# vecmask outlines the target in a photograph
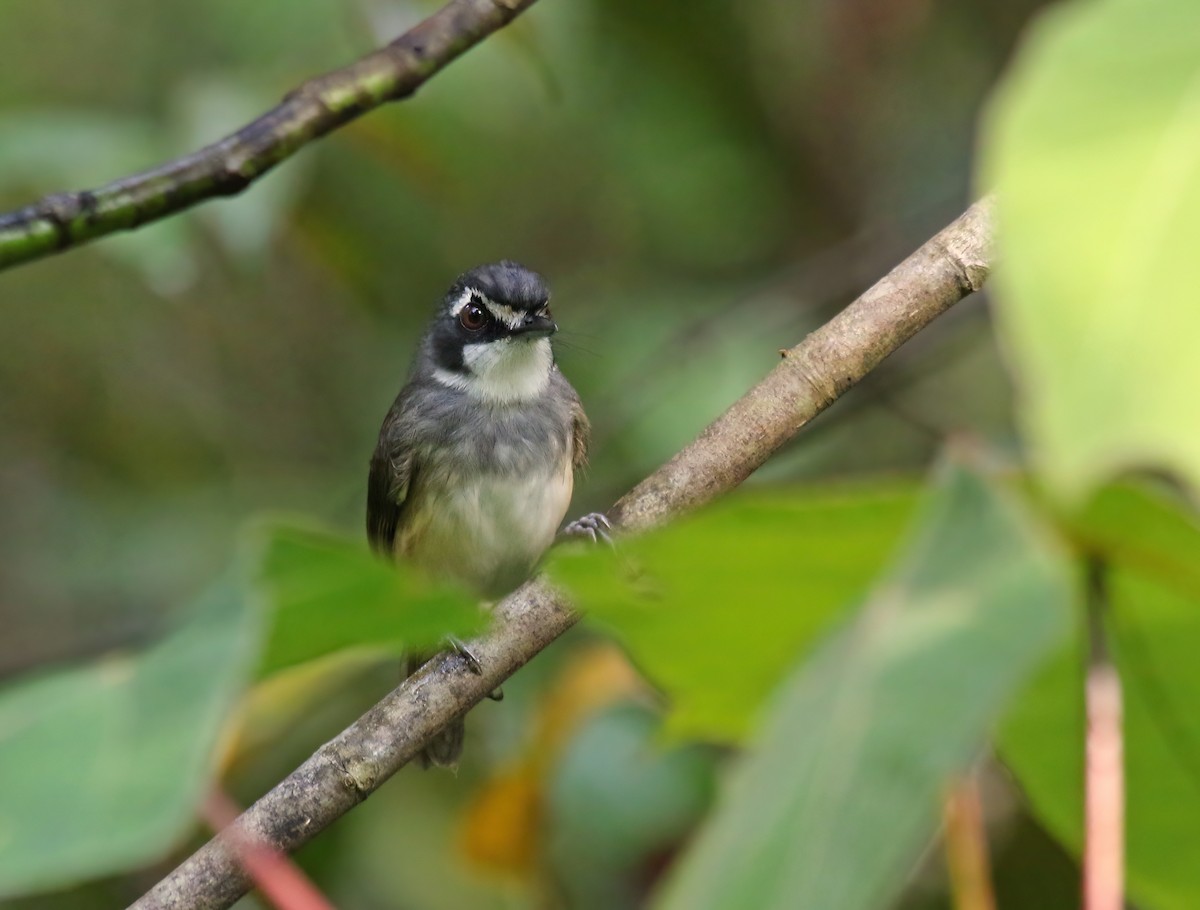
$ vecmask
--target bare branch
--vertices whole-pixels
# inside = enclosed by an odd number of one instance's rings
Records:
[[[387,102],[408,97],[439,70],[533,4],[536,0],[454,0],[396,40],[345,67],[311,79],[290,92],[279,105],[232,134],[196,152],[92,190],[52,194],[22,209],[0,214],[0,270],[76,246],[116,231],[132,229],[175,213],[210,198],[237,194],[280,162],[314,140]]]
[[[703,432],[699,438],[624,497],[608,515],[626,530],[637,530],[656,525],[672,515],[695,508],[741,483],[786,441],[930,321],[972,291],[981,288],[990,267],[990,199],[978,203],[875,284],[857,300],[795,347],[781,352],[784,361]]]
[[[783,362],[700,435],[698,439],[623,498],[609,515],[625,531],[645,529],[704,503],[738,485],[778,447],[911,336],[984,282],[990,265],[991,200],[976,204],[826,325],[786,352]],[[248,809],[232,827],[236,838],[262,842],[282,851],[294,850],[362,800],[411,759],[438,730],[473,707],[574,623],[578,616],[546,581],[532,580],[496,607],[493,630],[469,645],[482,664],[483,674],[472,673],[456,653],[437,656]],[[139,910],[228,907],[250,887],[226,834],[213,839],[134,905]]]

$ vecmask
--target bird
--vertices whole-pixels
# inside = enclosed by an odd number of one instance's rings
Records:
[[[560,529],[572,496],[575,474],[587,464],[590,426],[577,392],[557,366],[550,338],[559,330],[550,308],[550,291],[541,275],[509,259],[471,269],[458,277],[446,293],[420,343],[407,379],[383,421],[368,476],[366,525],[370,546],[384,558],[408,562],[432,577],[462,583],[484,599],[499,599],[529,578],[557,537],[607,538],[611,525],[602,513],[590,513]],[[464,731],[462,719],[441,731],[422,751],[422,764],[455,767],[461,755]],[[478,673],[479,663],[460,641],[450,640]],[[427,658],[416,653],[407,657],[406,672],[410,674]]]

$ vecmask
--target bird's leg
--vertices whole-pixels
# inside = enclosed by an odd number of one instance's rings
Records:
[[[472,673],[476,675],[482,675],[483,671],[481,662],[465,642],[456,636],[449,635],[446,640],[451,649],[461,656]],[[504,696],[502,688],[498,687],[486,696],[493,701],[502,701]]]
[[[476,675],[482,675],[483,672],[481,663],[477,657],[463,640],[453,635],[447,635],[446,641],[450,648],[463,658],[471,672]]]
[[[602,512],[592,512],[568,523],[558,534],[558,541],[585,539],[595,543],[603,541],[612,546],[613,540],[611,535],[612,526],[609,520]]]

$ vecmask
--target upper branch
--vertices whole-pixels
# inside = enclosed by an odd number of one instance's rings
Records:
[[[703,432],[698,439],[622,498],[609,514],[615,525],[627,531],[649,528],[737,486],[791,436],[924,326],[983,283],[990,268],[992,204],[989,198],[975,205],[824,326],[784,354],[784,361]],[[251,886],[230,844],[248,838],[287,852],[297,848],[365,798],[408,761],[445,725],[464,714],[574,623],[577,617],[558,593],[542,579],[525,584],[495,608],[493,630],[470,644],[483,673],[473,673],[453,651],[433,659],[249,808],[226,834],[215,837],[134,904],[134,910],[229,907]]]
[[[386,102],[407,97],[440,69],[533,4],[534,0],[454,0],[396,40],[345,67],[311,79],[289,93],[280,104],[232,134],[196,152],[92,190],[53,194],[21,209],[0,214],[0,270],[84,243],[112,232],[131,229],[182,210],[211,197],[234,195],[306,144]]]

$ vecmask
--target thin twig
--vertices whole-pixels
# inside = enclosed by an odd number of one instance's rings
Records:
[[[609,514],[618,528],[627,532],[646,529],[699,506],[738,485],[792,435],[924,326],[984,283],[990,267],[991,201],[986,199],[971,208],[828,323],[789,351],[779,365],[679,454],[620,500]],[[474,674],[454,651],[437,656],[248,809],[234,825],[235,834],[290,852],[364,799],[421,750],[434,734],[475,705],[578,620],[564,599],[545,580],[533,580],[496,606],[492,631],[469,644],[483,671]],[[133,906],[139,910],[229,907],[250,885],[229,844],[229,834],[212,839]]]
[[[996,910],[988,855],[987,836],[979,790],[978,776],[976,772],[955,781],[946,797],[943,811],[945,828],[944,839],[947,865],[955,910]]]
[[[314,140],[385,103],[411,96],[429,77],[533,4],[536,0],[454,0],[396,40],[345,67],[311,79],[287,94],[280,104],[232,134],[196,152],[92,190],[53,194],[21,209],[0,214],[0,270],[76,246],[109,233],[136,228],[211,198],[237,194],[280,162]]]
[[[1086,712],[1085,836],[1083,866],[1083,910],[1122,910],[1124,903],[1124,790],[1121,680],[1108,648],[1104,626],[1109,602],[1106,565],[1100,557],[1091,557],[1087,564],[1087,592],[1088,657],[1085,690]]]

